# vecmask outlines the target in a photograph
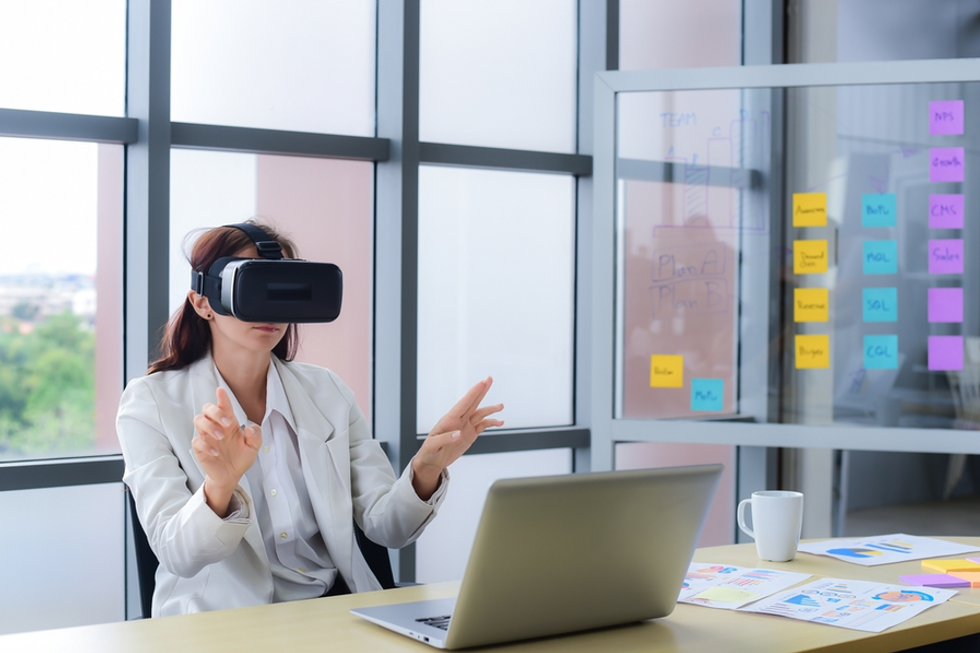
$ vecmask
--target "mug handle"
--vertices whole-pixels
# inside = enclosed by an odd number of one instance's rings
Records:
[[[751,505],[751,499],[744,499],[738,504],[737,511],[737,524],[742,531],[754,539],[755,537],[754,531],[747,526],[745,522],[745,510],[747,506]]]

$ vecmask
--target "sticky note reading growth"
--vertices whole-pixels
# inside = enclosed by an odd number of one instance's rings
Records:
[[[961,99],[951,101],[934,101],[929,103],[929,133],[937,135],[959,135],[964,133],[964,103]]]
[[[930,182],[960,182],[964,180],[964,148],[930,148]]]
[[[898,353],[898,335],[864,335],[864,369],[898,369],[899,358]]]
[[[724,379],[704,379],[694,378],[691,382],[691,411],[721,412],[723,409]]]
[[[929,201],[929,227],[933,229],[962,229],[964,214],[964,196],[960,194],[931,194]]]
[[[683,356],[679,355],[652,355],[651,360],[650,383],[650,387],[673,388],[679,388],[683,387]]]
[[[888,288],[863,288],[863,322],[898,322],[897,288],[892,287]]]
[[[828,272],[828,249],[826,240],[796,240],[793,245],[794,261],[794,274],[815,274]]]
[[[862,194],[862,227],[896,227],[896,195],[892,193],[886,194]]]
[[[964,241],[960,239],[935,239],[928,242],[929,260],[929,274],[962,274],[964,267]]]
[[[928,370],[960,371],[963,369],[964,349],[962,336],[928,336]]]
[[[796,288],[794,292],[794,322],[827,322],[829,318],[829,293],[827,288]]]
[[[829,335],[796,335],[795,340],[795,365],[797,369],[806,369],[829,368],[830,360]]]
[[[897,240],[870,240],[863,243],[862,257],[864,274],[894,274],[898,273],[897,258]]]
[[[827,200],[826,193],[794,193],[793,198],[793,227],[827,226]]]
[[[963,288],[928,288],[928,323],[963,323]]]

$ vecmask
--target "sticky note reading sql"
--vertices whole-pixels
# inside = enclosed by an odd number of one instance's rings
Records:
[[[813,274],[826,273],[828,269],[828,240],[797,240],[793,242],[794,274]]]
[[[827,198],[826,193],[794,193],[793,198],[793,227],[827,226]]]
[[[829,335],[796,335],[795,340],[795,369],[817,369],[830,367],[830,358]]]
[[[683,387],[683,356],[679,355],[651,355],[650,382],[650,387],[671,388],[679,388]]]
[[[794,292],[794,322],[827,322],[829,318],[829,293],[827,288],[796,288]]]

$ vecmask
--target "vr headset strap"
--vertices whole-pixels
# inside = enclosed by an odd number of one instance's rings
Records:
[[[191,277],[191,286],[194,291],[201,295],[217,300],[212,303],[212,309],[222,315],[226,314],[220,304],[221,285],[220,270],[233,257],[223,257],[217,261],[208,272],[192,270]],[[252,224],[244,223],[225,225],[225,227],[236,228],[247,234],[254,243],[261,258],[273,260],[283,259],[281,245],[270,237],[264,230]]]
[[[262,229],[254,225],[246,223],[235,223],[237,224],[225,225],[227,227],[236,228],[244,232],[249,236],[256,246],[259,256],[267,259],[278,260],[283,258],[281,246],[278,242],[274,240]]]

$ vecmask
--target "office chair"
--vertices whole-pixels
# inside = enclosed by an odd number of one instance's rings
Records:
[[[155,575],[159,562],[149,545],[148,538],[137,516],[134,497],[127,486],[128,503],[133,530],[140,598],[141,618],[150,618],[153,592],[155,587]],[[370,540],[355,522],[353,526],[357,544],[369,567],[381,585],[383,589],[391,589],[396,587],[393,575],[388,549]]]

